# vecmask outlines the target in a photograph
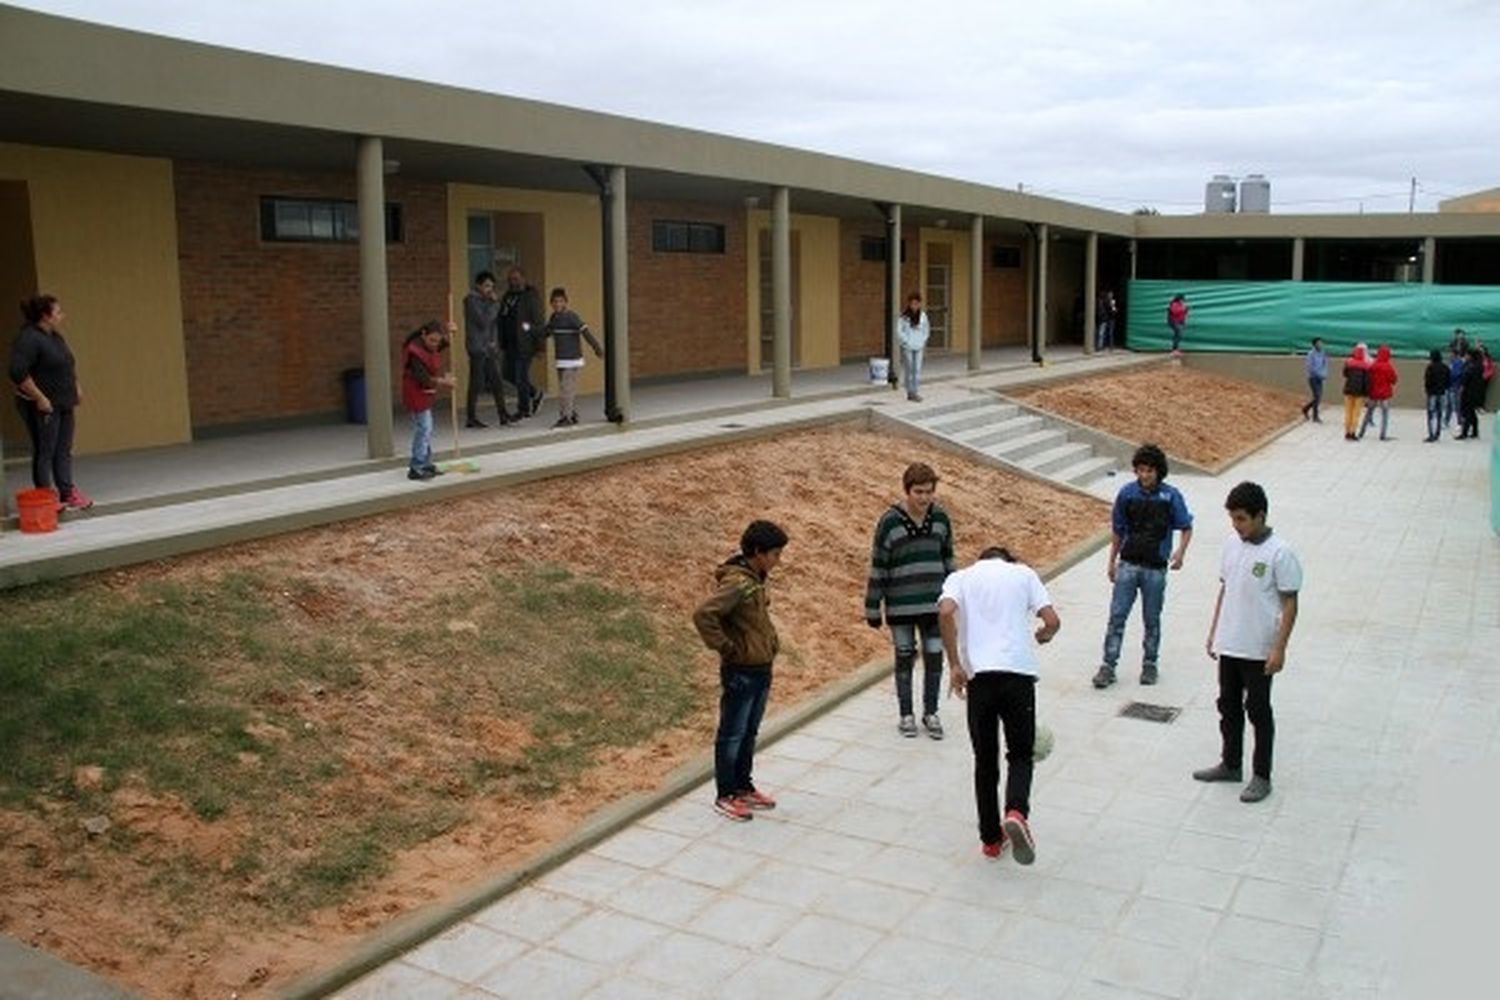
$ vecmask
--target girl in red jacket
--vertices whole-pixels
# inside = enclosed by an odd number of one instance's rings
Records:
[[[1374,421],[1374,414],[1378,410],[1380,414],[1380,441],[1388,440],[1388,424],[1390,401],[1399,376],[1390,360],[1391,354],[1388,345],[1382,344],[1377,347],[1376,358],[1369,371],[1369,389],[1364,418],[1357,436],[1361,438]]]
[[[413,417],[413,431],[408,478],[415,481],[425,481],[439,474],[431,459],[431,442],[433,427],[432,409],[439,387],[451,388],[454,383],[453,376],[442,372],[441,352],[446,348],[448,341],[442,322],[432,321],[408,335],[403,345],[401,364],[402,375],[401,386],[403,406]],[[449,322],[447,333],[451,335],[457,328]]]

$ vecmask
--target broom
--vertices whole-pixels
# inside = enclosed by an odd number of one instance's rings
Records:
[[[454,376],[453,380],[454,384],[450,387],[450,409],[453,438],[453,460],[439,463],[438,468],[445,473],[476,473],[481,470],[476,462],[462,458],[459,438],[457,393],[456,388],[456,368],[453,360],[455,353],[450,344],[450,375]],[[453,296],[450,290],[447,297],[447,321],[449,328],[454,324]]]

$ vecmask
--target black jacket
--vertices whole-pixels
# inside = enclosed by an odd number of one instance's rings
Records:
[[[501,350],[507,353],[519,352],[521,356],[528,357],[535,351],[542,338],[542,329],[546,321],[540,297],[535,288],[529,285],[519,290],[506,290],[500,300],[499,313],[499,337]]]
[[[12,383],[19,386],[29,376],[48,399],[54,408],[69,409],[77,405],[78,399],[75,360],[63,336],[59,333],[49,333],[29,323],[20,330],[13,345],[9,366],[9,376]]]

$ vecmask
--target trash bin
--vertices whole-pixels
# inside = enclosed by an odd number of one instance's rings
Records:
[[[365,383],[365,371],[361,368],[350,368],[343,371],[341,376],[345,398],[346,421],[353,424],[367,424],[367,417]]]
[[[890,370],[890,359],[883,357],[870,357],[868,361],[869,371],[869,380],[872,385],[879,385],[887,382]]]

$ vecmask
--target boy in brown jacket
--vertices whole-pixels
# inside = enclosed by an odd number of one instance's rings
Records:
[[[770,521],[756,520],[747,527],[740,540],[740,553],[721,564],[715,571],[717,589],[694,613],[693,622],[705,644],[720,655],[721,703],[715,746],[716,812],[737,822],[753,819],[752,810],[775,808],[775,800],[754,788],[752,777],[755,743],[768,698],[772,675],[772,664],[780,644],[769,614],[769,596],[766,585],[768,575],[778,563],[788,539],[783,529]]]

